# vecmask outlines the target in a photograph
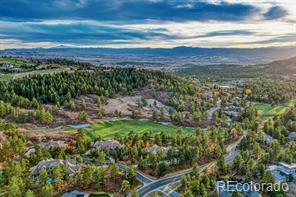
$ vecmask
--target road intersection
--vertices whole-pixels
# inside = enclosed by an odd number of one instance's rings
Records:
[[[137,171],[137,179],[143,183],[144,185],[140,188],[137,191],[140,197],[144,197],[148,194],[155,191],[159,191],[163,193],[166,196],[174,197],[178,197],[181,195],[170,188],[169,185],[173,183],[175,183],[181,180],[183,176],[190,173],[192,169],[189,169],[189,170],[181,172],[181,173],[167,177],[156,180],[153,180],[149,178],[141,173]],[[235,142],[229,145],[228,146],[226,150],[227,150],[227,154],[224,158],[226,163],[231,163],[240,152],[237,148],[237,147],[244,136],[246,136],[247,132],[245,130],[244,133],[242,137],[241,137]],[[213,162],[201,166],[201,172],[203,171],[212,165],[213,165]]]

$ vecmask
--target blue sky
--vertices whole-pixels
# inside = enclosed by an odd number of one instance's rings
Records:
[[[279,46],[292,46],[296,44],[296,1],[290,0],[43,0],[5,0],[0,3],[0,49],[12,48],[52,47],[62,45],[74,47],[169,47],[183,46],[204,47],[238,47],[245,48]]]

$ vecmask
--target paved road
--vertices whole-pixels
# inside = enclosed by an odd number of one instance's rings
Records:
[[[247,131],[245,130],[243,130],[243,135],[239,140],[232,144],[227,147],[227,149],[226,149],[228,154],[224,157],[226,163],[228,164],[232,163],[232,162],[235,158],[240,152],[241,151],[237,149],[237,147],[243,138],[244,137],[247,135]]]
[[[170,184],[181,180],[182,176],[183,176],[186,174],[190,173],[190,171],[186,171],[179,174],[154,181],[151,182],[138,189],[137,191],[140,197],[143,197],[149,193],[154,191],[157,190],[164,191],[159,189]],[[229,145],[226,150],[227,150],[227,155],[225,156],[225,160],[227,164],[232,163],[232,162],[239,153],[239,150],[236,148],[244,136],[246,136],[247,132],[245,131],[244,130],[243,136],[238,140],[236,142]],[[179,193],[172,191],[169,195],[168,193],[169,196],[174,197],[179,197],[180,195]],[[212,162],[201,167],[201,171],[205,170],[205,169],[211,165],[212,165]]]
[[[143,174],[138,171],[136,171],[136,178],[145,185],[153,182],[153,180]],[[118,163],[117,164],[118,166],[121,171],[124,171],[129,169],[129,167],[125,165]]]
[[[189,170],[179,174],[157,180],[145,185],[137,190],[138,193],[140,197],[143,197],[152,192],[156,190],[160,190],[160,191],[164,192],[164,187],[170,185],[168,184],[174,183],[180,181],[183,176],[191,172],[191,170]],[[171,197],[179,197],[180,195],[180,194],[172,190],[171,191],[168,195]],[[213,163],[209,163],[200,167],[201,171],[205,170],[208,167]]]
[[[216,106],[211,108],[207,111],[208,117],[206,118],[210,121],[211,120],[213,120],[213,116],[214,112],[221,108],[221,99],[219,98],[217,102],[217,105]]]
[[[157,181],[152,182],[149,184],[138,189],[137,191],[140,197],[142,197],[151,192],[159,188],[178,181],[181,180],[182,176],[186,174],[187,173],[183,173],[173,176],[157,180]],[[174,197],[175,195],[176,197],[180,196],[177,192],[171,192],[169,195]]]

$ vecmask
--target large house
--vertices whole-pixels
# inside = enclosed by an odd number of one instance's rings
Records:
[[[38,177],[41,170],[43,169],[47,170],[47,172],[50,176],[52,173],[54,168],[58,166],[63,166],[68,172],[70,177],[71,176],[72,176],[81,170],[81,166],[78,164],[77,164],[75,160],[71,159],[64,160],[52,159],[49,159],[41,161],[38,164],[30,169],[32,175],[36,178]]]
[[[112,150],[118,148],[122,148],[125,146],[121,144],[118,141],[114,140],[108,140],[106,141],[98,141],[93,143],[92,145],[93,147],[98,149],[101,150]]]
[[[66,147],[69,145],[63,141],[59,141],[61,140],[55,141],[52,140],[47,142],[42,142],[37,145],[41,148],[61,148]],[[36,148],[34,147],[32,147],[27,150],[27,151],[24,155],[28,157],[32,154],[36,152]]]
[[[160,150],[163,150],[164,154],[166,155],[171,148],[169,147],[163,147],[156,145],[151,146],[153,147],[144,148],[143,151],[149,153],[157,154]]]
[[[296,164],[288,164],[281,162],[276,165],[269,166],[268,169],[269,170],[271,171],[275,179],[275,182],[287,182],[296,181]]]
[[[67,147],[67,143],[64,143],[66,142],[59,140],[55,141],[53,140],[49,140],[51,141],[43,142],[42,142],[37,145],[41,148],[60,148]]]

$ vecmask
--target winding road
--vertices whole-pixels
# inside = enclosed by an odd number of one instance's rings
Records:
[[[215,107],[210,108],[207,112],[208,116],[207,118],[209,122],[210,121],[213,120],[213,116],[214,112],[220,109],[221,107],[221,99],[219,98]]]
[[[148,179],[152,181],[150,182],[146,181],[142,187],[137,190],[138,193],[140,197],[143,197],[150,193],[154,191],[160,191],[171,197],[178,197],[181,195],[173,190],[169,190],[169,193],[165,193],[165,187],[169,185],[170,184],[180,181],[182,177],[183,176],[191,172],[191,170],[187,170],[189,171],[184,172],[168,177],[156,180],[152,180],[140,173],[139,179],[138,180],[142,182],[140,179],[144,179],[142,180]],[[228,146],[226,150],[227,151],[227,155],[225,155],[225,162],[229,164],[230,163],[231,163],[240,152],[236,147],[238,146],[240,142],[247,133],[245,130],[242,137],[241,137],[235,142],[229,145]],[[212,165],[213,165],[213,162],[201,166],[201,172]]]

